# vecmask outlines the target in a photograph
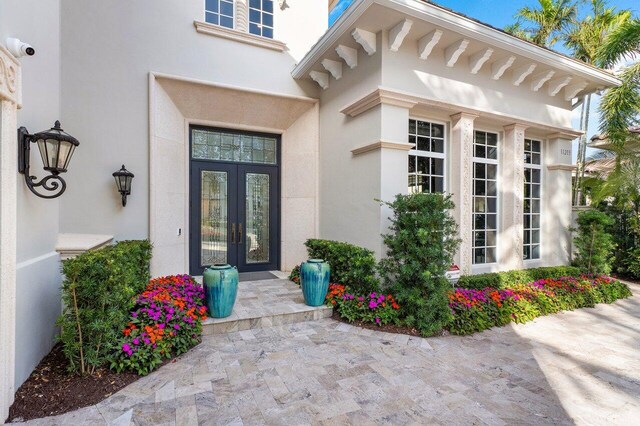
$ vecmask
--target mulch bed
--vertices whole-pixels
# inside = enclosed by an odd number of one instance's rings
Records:
[[[35,369],[27,380],[18,390],[15,396],[15,401],[10,409],[8,421],[24,421],[42,417],[58,415],[81,408],[93,405],[101,401],[140,378],[141,377],[133,373],[116,373],[107,369],[99,370],[92,376],[72,374],[67,371],[68,363],[63,353],[61,344],[57,344]]]
[[[384,332],[398,334],[404,334],[419,337],[423,337],[417,329],[411,327],[401,326],[397,326],[393,324],[381,325],[374,324],[360,321],[350,322],[340,316],[338,312],[334,309],[332,316],[332,319],[339,321],[358,327],[362,328],[369,329],[379,332]],[[442,336],[450,334],[443,330],[442,332],[438,333],[433,336]]]

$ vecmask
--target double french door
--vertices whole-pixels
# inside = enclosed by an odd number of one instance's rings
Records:
[[[278,164],[247,164],[234,162],[233,149],[241,150],[243,145],[249,145],[249,149],[255,151],[254,156],[259,158],[265,143],[261,135],[206,129],[192,128],[192,146],[200,134],[193,131],[205,132],[207,144],[212,139],[211,135],[219,136],[223,150],[226,145],[231,147],[228,156],[232,161],[201,159],[196,152],[196,147],[192,149],[190,192],[190,274],[200,275],[207,266],[218,263],[227,263],[238,268],[240,272],[277,270],[279,266],[278,185]],[[278,162],[276,154],[277,139],[271,136],[276,142],[274,146],[274,162]]]

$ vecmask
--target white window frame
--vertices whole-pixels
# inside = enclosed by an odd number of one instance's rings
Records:
[[[422,117],[410,116],[408,120],[420,121],[443,126],[443,153],[417,150],[417,139],[416,142],[416,146],[407,152],[409,156],[416,156],[430,158],[443,159],[443,193],[447,193],[449,183],[448,174],[449,168],[447,158],[448,160],[448,153],[449,149],[448,144],[450,139],[449,136],[449,123],[444,121]],[[409,191],[408,181],[409,175],[416,175],[416,173],[411,173],[407,172],[407,192]],[[409,132],[407,127],[407,135],[412,136]],[[410,124],[407,121],[407,126]]]
[[[260,9],[255,8],[251,6],[251,0],[247,0],[247,31],[248,33],[259,37],[263,37],[269,39],[274,39],[275,34],[275,16],[276,0],[272,0],[273,7],[271,12],[267,12],[263,10],[262,5],[262,0],[260,0]],[[261,22],[258,24],[251,22],[251,11],[254,10],[260,13]],[[272,19],[272,26],[267,26],[262,23],[263,14],[267,14],[271,15]],[[260,30],[260,34],[255,34],[251,32],[251,24],[259,25]],[[263,35],[263,28],[267,28],[271,30],[271,37]]]
[[[471,185],[471,204],[472,208],[471,217],[472,222],[471,261],[473,273],[479,273],[494,270],[500,262],[500,247],[501,225],[501,208],[502,198],[500,195],[501,187],[500,183],[501,179],[501,168],[500,164],[502,152],[502,132],[484,128],[473,128],[472,156]],[[496,225],[495,229],[496,237],[495,246],[479,246],[479,248],[495,247],[495,262],[475,263],[475,234],[475,205],[475,163],[479,163],[496,165]],[[495,134],[497,139],[496,145],[497,151],[497,157],[495,160],[486,158],[475,157],[476,133],[478,132]],[[487,231],[486,222],[484,232]]]
[[[222,28],[232,29],[236,29],[236,12],[237,14],[235,0],[218,0],[218,12],[215,12],[207,10],[207,0],[202,0],[203,4],[203,21],[209,24],[218,26]],[[220,24],[220,16],[229,17],[228,15],[222,15],[220,9],[220,2],[231,3],[232,7],[232,16],[230,17],[232,22],[232,26],[228,27]],[[207,20],[207,14],[209,13],[218,15],[218,24],[212,23]]]
[[[524,259],[524,247],[536,245],[531,243],[525,244],[524,233],[528,230],[524,228],[524,208],[523,211],[523,252],[522,254],[524,263],[531,266],[531,264],[540,263],[543,258],[543,211],[544,195],[543,197],[544,168],[545,140],[540,138],[532,137],[525,137],[525,141],[535,141],[540,143],[540,164],[524,163],[524,168],[535,169],[540,170],[540,193],[538,199],[540,203],[539,222],[539,228],[528,228],[529,231],[538,230],[539,234],[539,240],[537,244],[539,247],[538,253],[540,257],[534,258]],[[523,208],[526,200],[523,187]],[[523,158],[527,152],[523,149]]]

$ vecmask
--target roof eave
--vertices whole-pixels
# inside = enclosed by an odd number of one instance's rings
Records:
[[[603,87],[617,86],[621,84],[620,79],[605,71],[582,62],[532,44],[519,38],[495,29],[468,18],[429,3],[412,0],[355,0],[345,11],[335,24],[328,30],[297,65],[292,72],[292,76],[297,79],[304,77],[326,52],[357,20],[369,7],[375,3],[400,11],[417,18],[429,21],[440,27],[467,35],[475,39],[504,49],[555,68],[567,68],[582,74]]]

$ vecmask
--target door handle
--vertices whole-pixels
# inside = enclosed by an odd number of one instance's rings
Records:
[[[234,244],[235,244],[236,240],[235,242],[236,225],[237,224],[233,223],[231,225],[231,243]]]
[[[243,229],[242,224],[242,223],[237,224],[239,225],[238,243],[241,244],[242,244]]]

